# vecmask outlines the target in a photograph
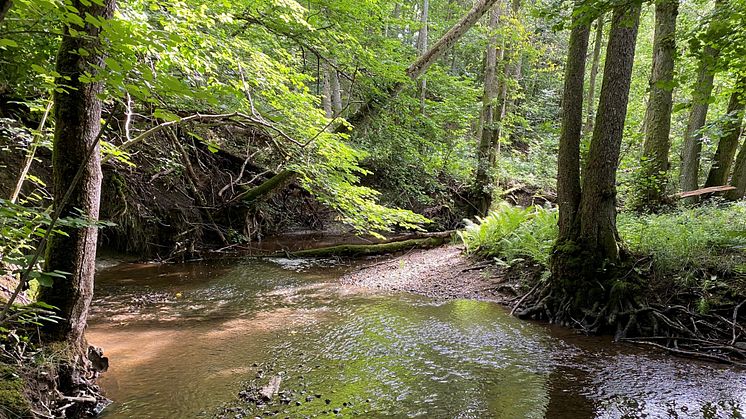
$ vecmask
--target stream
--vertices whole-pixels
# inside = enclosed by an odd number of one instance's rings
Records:
[[[279,412],[279,417],[299,417],[337,413],[342,416],[452,418],[604,418],[669,417],[740,418],[746,411],[746,370],[693,361],[611,342],[610,338],[578,336],[570,330],[511,318],[503,307],[493,303],[469,300],[438,301],[404,293],[386,293],[340,285],[338,279],[347,267],[322,260],[250,259],[181,264],[124,264],[99,271],[88,333],[89,343],[103,348],[110,361],[110,370],[102,376],[101,385],[113,404],[102,414],[106,418],[180,418],[216,416],[224,406],[242,406],[236,397],[247,381],[267,382],[272,375],[282,376],[282,389],[293,389],[293,399],[259,415]]]

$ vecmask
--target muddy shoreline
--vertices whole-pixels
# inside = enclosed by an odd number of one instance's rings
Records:
[[[502,304],[511,304],[521,293],[522,287],[519,281],[512,277],[505,269],[488,262],[469,259],[463,252],[463,247],[455,245],[449,245],[430,249],[416,249],[397,256],[389,256],[369,262],[342,276],[340,280],[342,284],[387,291],[402,291],[426,296],[435,300],[472,299],[496,302]]]

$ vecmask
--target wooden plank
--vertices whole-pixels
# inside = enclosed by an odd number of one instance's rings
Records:
[[[687,191],[678,193],[672,196],[678,198],[684,198],[703,195],[711,193],[735,190],[736,188],[732,186],[727,186],[717,186],[699,189],[691,191]]]

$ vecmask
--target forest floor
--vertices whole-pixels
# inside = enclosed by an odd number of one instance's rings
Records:
[[[488,262],[470,259],[463,254],[463,248],[454,244],[430,249],[418,249],[380,261],[368,263],[345,275],[341,279],[342,283],[352,285],[389,291],[405,291],[441,300],[463,298],[491,301],[507,304],[516,299],[522,288],[519,281],[503,269]]]

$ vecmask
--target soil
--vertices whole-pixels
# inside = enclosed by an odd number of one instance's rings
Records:
[[[466,298],[490,301],[506,304],[516,299],[521,293],[521,288],[504,269],[481,261],[470,259],[463,254],[463,248],[454,244],[436,248],[413,250],[404,254],[381,261],[380,259],[367,264],[341,278],[343,284],[359,286],[390,291],[403,291],[427,296],[439,300]]]

